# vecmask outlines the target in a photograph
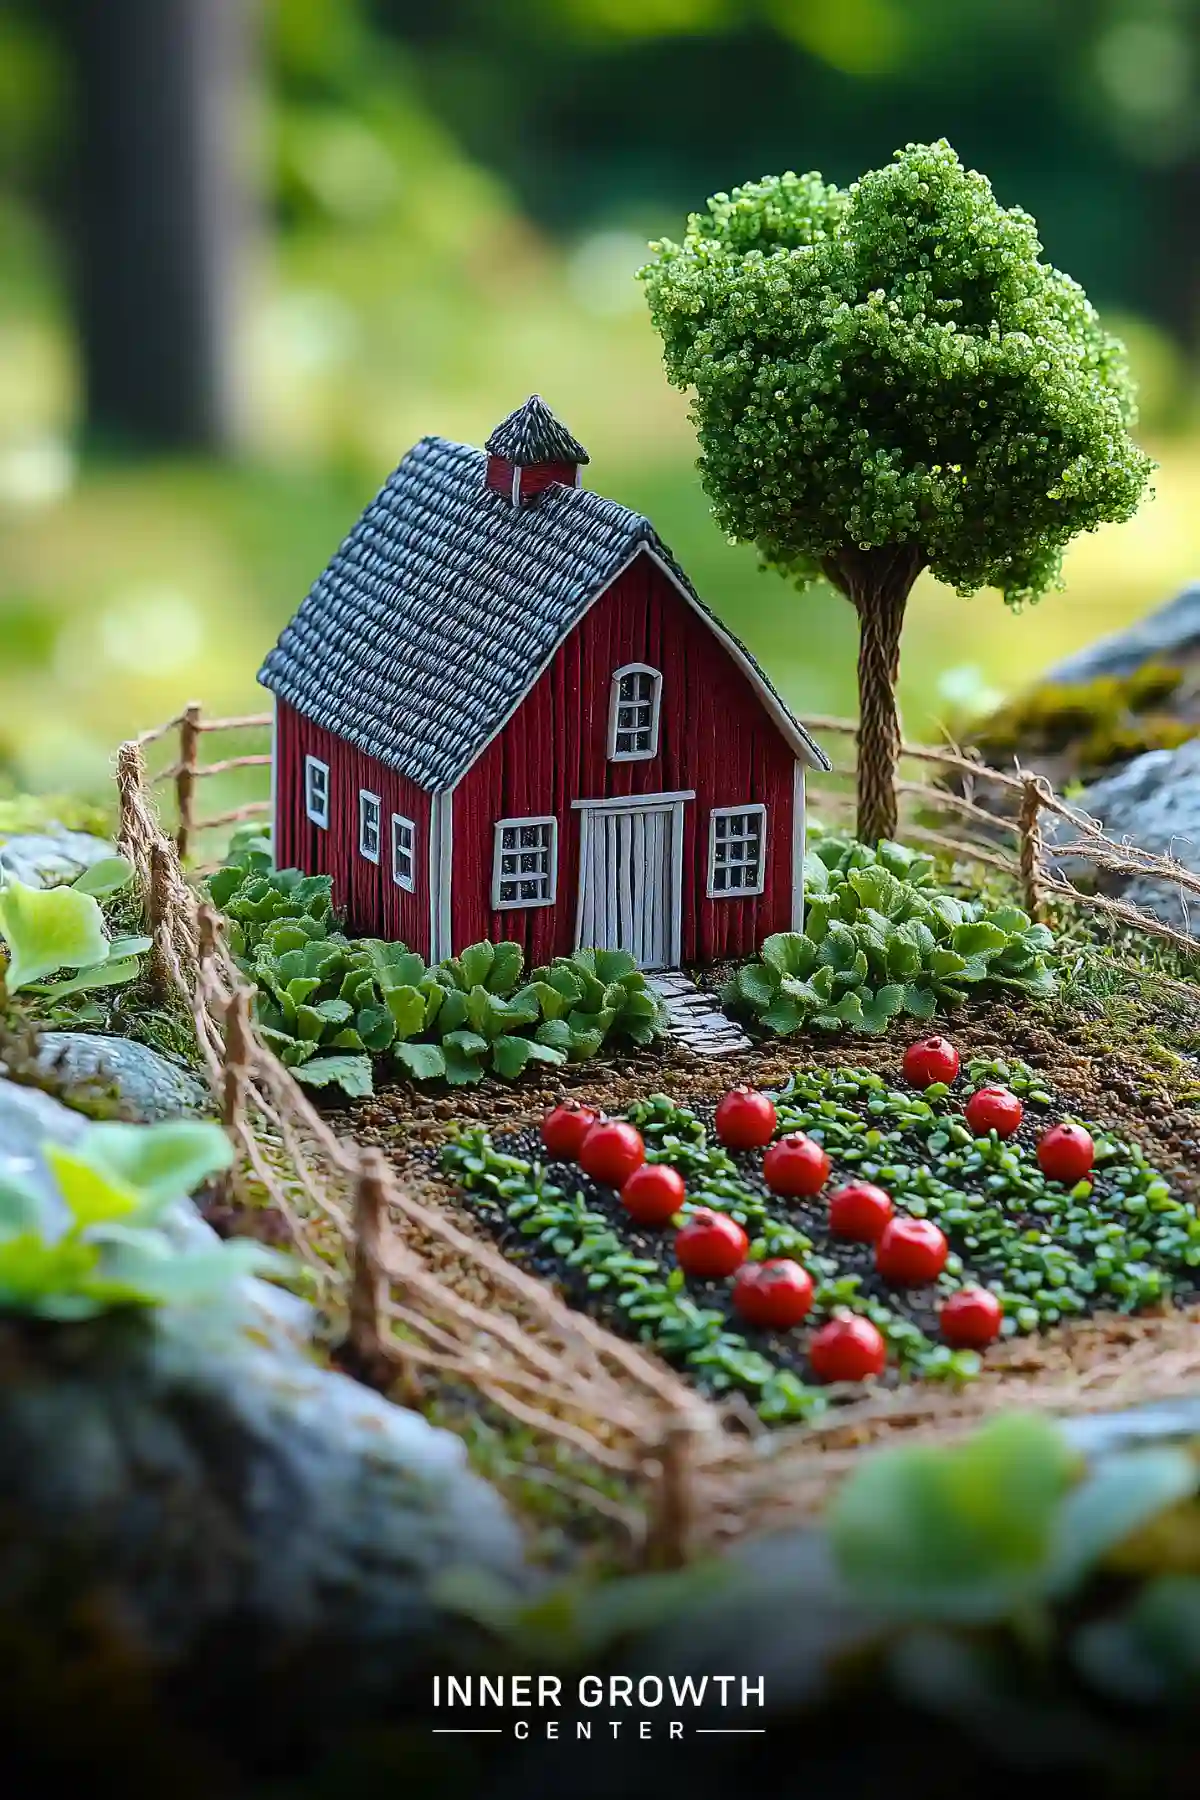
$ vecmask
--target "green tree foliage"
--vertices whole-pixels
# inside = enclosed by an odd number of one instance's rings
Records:
[[[1136,405],[1121,343],[1106,332],[1079,284],[1044,261],[1032,217],[1000,206],[984,176],[964,168],[948,142],[911,146],[843,191],[815,174],[772,177],[712,197],[705,212],[691,215],[682,245],[663,240],[642,273],[671,384],[693,392],[702,479],[719,523],[731,537],[756,543],[764,562],[805,584],[823,574],[855,605],[860,621],[859,833],[868,843],[893,834],[896,822],[894,775],[900,737],[894,693],[904,612],[911,587],[923,567],[964,595],[994,585],[1016,607],[1059,582],[1063,549],[1076,534],[1134,513],[1153,465],[1129,437]]]

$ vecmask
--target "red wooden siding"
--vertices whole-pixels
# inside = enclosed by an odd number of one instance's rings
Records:
[[[430,930],[429,861],[430,798],[413,783],[314,724],[281,701],[277,703],[276,750],[277,839],[275,852],[278,865],[334,876],[334,903],[345,910],[350,931],[401,942],[428,955]],[[415,889],[409,893],[392,880],[391,816],[394,812],[412,821],[417,829],[414,849]],[[329,766],[329,827],[323,830],[306,818],[304,758],[311,754]],[[381,860],[377,865],[359,855],[359,789],[381,796]]]
[[[519,494],[522,501],[528,501],[555,483],[570,486],[577,485],[577,464],[566,462],[550,462],[523,466],[519,472]],[[514,464],[501,457],[489,455],[485,480],[486,487],[504,495],[511,501],[517,471]]]
[[[576,922],[580,817],[572,801],[693,789],[696,797],[685,805],[683,955],[690,962],[750,953],[767,933],[791,924],[794,754],[731,655],[648,555],[641,555],[598,601],[563,645],[513,717],[462,780],[453,796],[453,934],[455,947],[485,937],[521,940],[532,962],[572,949]],[[557,904],[493,912],[490,903],[494,826],[498,819],[554,814],[559,822]],[[765,891],[758,898],[706,899],[710,809],[756,802],[767,807]],[[664,674],[658,754],[648,761],[609,762],[607,736],[612,675],[631,661],[649,664]]]

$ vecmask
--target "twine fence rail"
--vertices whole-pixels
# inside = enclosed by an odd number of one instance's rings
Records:
[[[237,1154],[235,1193],[277,1208],[352,1372],[416,1399],[430,1379],[479,1394],[517,1422],[623,1480],[629,1505],[559,1473],[528,1471],[618,1522],[653,1566],[676,1566],[700,1548],[803,1515],[817,1506],[863,1444],[891,1431],[946,1437],[965,1430],[997,1405],[1018,1403],[1056,1412],[1168,1396],[1193,1386],[1200,1367],[1194,1329],[1166,1321],[1082,1374],[1019,1376],[949,1395],[928,1384],[834,1411],[825,1421],[787,1431],[734,1433],[745,1418],[709,1403],[650,1354],[608,1332],[403,1185],[379,1151],[337,1136],[255,1031],[250,990],[224,938],[223,922],[185,877],[181,863],[201,832],[266,814],[268,801],[252,801],[213,817],[196,817],[195,786],[209,775],[269,764],[269,755],[235,755],[205,765],[198,759],[205,736],[268,727],[268,713],[207,721],[194,704],[172,721],[120,747],[117,762],[121,848],[135,866],[143,895],[155,983],[189,1009],[217,1104]],[[1060,815],[1077,835],[1053,854],[1088,861],[1100,870],[1153,875],[1200,895],[1200,878],[1176,862],[1112,840],[1029,771],[991,771],[955,749],[905,745],[904,758],[955,772],[964,791],[950,793],[921,780],[901,782],[904,798],[990,833],[983,844],[949,830],[906,823],[902,835],[1014,877],[1036,918],[1051,897],[1098,910],[1198,952],[1200,942],[1122,902],[1080,892],[1053,870],[1042,839],[1043,814]],[[145,750],[178,732],[178,755],[152,779],[147,773]],[[154,787],[173,793],[178,821],[171,836],[158,823]],[[990,786],[1008,796],[1013,813],[990,812],[978,794]],[[851,721],[813,719],[815,732],[854,736]]]

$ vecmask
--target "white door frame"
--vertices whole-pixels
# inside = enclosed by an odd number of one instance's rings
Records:
[[[618,812],[662,812],[671,814],[671,883],[673,891],[669,898],[670,910],[666,967],[678,967],[682,959],[682,905],[683,897],[685,804],[695,798],[695,790],[678,790],[670,792],[631,795],[572,801],[572,809],[580,813],[578,896],[575,929],[576,945],[580,946],[584,915],[585,889],[589,874],[592,821],[595,815]]]

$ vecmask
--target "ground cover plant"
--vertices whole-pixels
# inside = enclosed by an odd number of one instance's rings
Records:
[[[1015,905],[964,899],[937,887],[934,858],[885,840],[873,847],[833,834],[820,836],[805,862],[805,931],[775,933],[763,942],[760,958],[743,965],[721,989],[722,1005],[776,1035],[785,1037],[808,1027],[826,1032],[847,1029],[879,1034],[901,1017],[925,1020],[961,1004],[970,992],[1008,989],[1038,1000],[1052,997],[1058,988],[1053,934]]]
[[[683,1107],[661,1095],[636,1103],[622,1116],[642,1134],[648,1164],[666,1163],[683,1177],[687,1196],[672,1225],[637,1226],[614,1186],[589,1176],[574,1162],[549,1156],[534,1130],[493,1135],[478,1127],[460,1131],[442,1152],[442,1165],[501,1244],[614,1328],[648,1341],[711,1393],[742,1392],[768,1422],[809,1417],[862,1388],[815,1379],[811,1349],[820,1331],[841,1317],[867,1322],[884,1341],[888,1380],[970,1379],[980,1368],[979,1352],[963,1349],[942,1308],[969,1288],[998,1303],[1000,1336],[1031,1333],[1103,1308],[1138,1310],[1195,1288],[1200,1258],[1200,1221],[1193,1206],[1176,1197],[1137,1145],[1093,1125],[1094,1159],[1089,1172],[1067,1184],[1040,1165],[1061,1118],[1050,1093],[1024,1065],[975,1061],[952,1086],[892,1087],[879,1075],[854,1068],[799,1069],[775,1094],[774,1150],[798,1133],[820,1148],[831,1165],[824,1182],[784,1198],[767,1186],[762,1148],[731,1149],[716,1139],[711,1106]],[[811,1280],[811,1300],[798,1325],[783,1331],[752,1325],[736,1304],[736,1280],[687,1275],[676,1246],[675,1228],[708,1210],[745,1231],[752,1261],[795,1261]],[[890,1197],[897,1220],[945,1236],[942,1272],[917,1284],[887,1278],[878,1269],[879,1245],[841,1238],[830,1227],[830,1195],[852,1181],[878,1186]],[[977,1093],[1001,1084],[1022,1101],[1023,1120],[1011,1135],[973,1130],[963,1110]]]
[[[134,870],[126,857],[114,856],[99,860],[69,884],[37,889],[14,879],[0,880],[0,942],[5,960],[0,965],[0,993],[30,995],[37,1012],[61,1012],[66,1002],[96,990],[133,984],[141,970],[140,958],[152,945],[148,936],[123,934],[106,915],[103,902],[116,902],[132,888]],[[76,1004],[66,1009],[74,1021],[85,1017]]]
[[[298,1080],[315,1087],[335,1086],[354,1098],[372,1094],[375,1064],[420,1081],[443,1080],[454,1086],[475,1085],[489,1072],[512,1081],[531,1064],[562,1066],[591,1058],[607,1043],[646,1045],[662,1032],[662,1011],[632,956],[620,951],[577,950],[527,974],[518,944],[481,942],[432,965],[402,944],[346,937],[333,908],[330,877],[275,870],[266,849],[250,847],[210,879],[208,892],[230,921],[231,950],[256,987],[256,1018],[265,1040]]]

